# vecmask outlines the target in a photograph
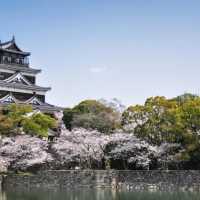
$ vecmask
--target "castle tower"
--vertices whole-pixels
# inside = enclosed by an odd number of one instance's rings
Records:
[[[44,112],[50,113],[59,110],[59,108],[55,106],[48,104],[45,100],[45,96],[46,92],[50,90],[50,87],[43,87],[36,85],[36,75],[42,71],[39,69],[34,69],[29,66],[29,59],[30,53],[22,51],[15,42],[15,38],[13,36],[12,40],[2,43],[0,40],[0,105],[8,105],[12,103],[21,104],[31,104],[34,109],[38,109]]]

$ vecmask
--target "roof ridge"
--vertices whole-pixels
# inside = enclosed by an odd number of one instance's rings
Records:
[[[25,101],[24,103],[34,104],[34,99],[39,105],[43,105],[44,103],[38,99],[36,95],[33,96]]]
[[[5,51],[16,53],[23,54],[27,56],[31,55],[30,54],[30,52],[26,52],[24,51],[20,48],[19,47],[16,43],[15,36],[13,36],[12,39],[6,42],[3,42],[3,44],[0,40],[0,48],[4,50]],[[15,47],[14,49],[10,49],[10,48],[13,44]]]
[[[2,43],[0,39],[0,46],[6,45],[10,43],[15,43],[15,36],[13,35],[11,40],[7,41]]]
[[[9,41],[1,43],[3,42],[0,42],[0,46],[3,46],[13,42],[12,40]]]

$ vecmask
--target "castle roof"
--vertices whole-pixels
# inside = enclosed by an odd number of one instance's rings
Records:
[[[16,43],[15,40],[14,35],[13,37],[10,41],[4,42],[2,43],[0,40],[0,50],[1,50],[12,53],[19,54],[26,56],[29,56],[30,54],[30,52],[25,52],[20,49]]]
[[[41,72],[41,69],[36,69],[28,67],[24,67],[16,65],[2,64],[0,64],[0,71],[5,70],[10,70],[12,72],[20,71],[21,72],[33,74],[37,74]]]
[[[29,99],[28,100],[24,102],[19,100],[14,96],[11,94],[7,94],[7,95],[1,98],[0,99],[0,105],[6,105],[4,106],[11,104],[9,103],[24,104],[24,105],[28,104],[32,105],[34,109],[42,111],[52,113],[50,112],[54,112],[60,110],[64,110],[64,108],[63,108],[49,104],[45,102],[46,103],[41,102],[38,98],[34,96]]]
[[[52,87],[43,87],[35,85],[27,85],[20,83],[11,83],[0,80],[0,89],[3,90],[4,88],[8,90],[9,92],[9,88],[12,88],[16,90],[17,89],[23,89],[28,91],[26,92],[31,91],[46,92],[52,89],[50,88]]]

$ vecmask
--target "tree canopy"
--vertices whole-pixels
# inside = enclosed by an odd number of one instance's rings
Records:
[[[181,159],[189,160],[193,160],[195,161],[200,160],[200,97],[190,94],[186,94],[172,99],[167,99],[164,97],[154,97],[147,99],[144,105],[130,106],[122,115],[122,124],[124,128],[128,131],[133,133],[140,138],[144,139],[152,144],[159,145],[163,143],[178,143],[182,145],[183,151],[181,155]]]
[[[28,105],[19,105],[13,104],[9,106],[1,109],[0,112],[0,133],[1,135],[14,134],[19,134],[23,132],[28,133],[26,134],[37,135],[43,137],[47,137],[48,135],[48,128],[52,129],[56,127],[57,126],[56,121],[56,120],[49,116],[42,113],[38,113],[33,111],[32,106]]]
[[[98,101],[94,100],[85,100],[80,103],[76,106],[71,109],[69,108],[65,109],[63,119],[66,126],[69,130],[70,130],[75,127],[82,127],[88,129],[96,129],[101,132],[105,133],[109,133],[119,127],[120,123],[120,114],[116,111],[110,107],[109,107]]]

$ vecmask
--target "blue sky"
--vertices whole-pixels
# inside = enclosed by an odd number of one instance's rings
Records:
[[[172,97],[185,92],[200,94],[200,1],[194,0],[189,1],[183,0],[120,0],[70,0],[8,0],[0,2],[1,11],[0,13],[1,25],[0,38],[2,41],[9,40],[14,33],[18,44],[22,49],[32,52],[31,61],[31,66],[35,68],[40,68],[44,71],[38,77],[37,85],[51,86],[52,90],[47,95],[47,101],[54,104],[64,106],[72,106],[85,99],[99,99],[101,98],[110,99],[115,97],[121,100],[125,105],[143,103],[148,96],[162,95]]]

